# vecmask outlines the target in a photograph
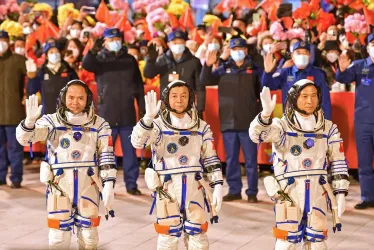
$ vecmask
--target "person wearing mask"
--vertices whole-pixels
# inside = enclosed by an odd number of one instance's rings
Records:
[[[274,40],[271,35],[266,35],[261,38],[259,42],[259,47],[261,51],[261,55],[265,55],[272,50],[271,49],[271,48],[274,42]]]
[[[139,165],[135,150],[128,139],[136,122],[136,113],[134,103],[135,98],[139,106],[139,113],[144,114],[145,110],[144,97],[144,88],[142,79],[136,59],[128,53],[127,48],[123,46],[123,35],[118,28],[109,28],[104,31],[104,38],[98,38],[89,52],[84,56],[82,64],[84,69],[95,74],[98,90],[98,113],[111,125],[113,142],[120,136],[122,149],[124,157],[123,162],[124,180],[127,192],[132,195],[142,195],[138,188],[137,181],[139,174]]]
[[[204,43],[200,45],[195,55],[198,59],[199,58],[202,64],[203,65],[204,65],[207,54],[208,51],[212,51],[215,50],[218,52],[217,55],[219,57],[221,55],[222,41],[218,36],[214,36],[210,34],[209,34],[205,36],[205,38]]]
[[[145,60],[148,54],[148,46],[149,40],[141,40],[139,43],[141,58],[141,59]]]
[[[322,109],[326,118],[327,119],[331,119],[331,103],[329,89],[327,83],[326,74],[319,68],[312,66],[310,62],[310,45],[303,41],[294,43],[293,47],[292,58],[294,66],[283,68],[279,71],[275,72],[276,61],[273,57],[273,53],[268,53],[265,57],[264,66],[266,67],[262,77],[262,85],[268,87],[272,90],[282,89],[282,102],[284,106],[288,91],[295,82],[301,79],[308,79],[313,81],[322,90]]]
[[[28,95],[33,95],[40,91],[41,92],[42,102],[43,107],[42,114],[51,114],[55,112],[56,108],[56,101],[59,95],[61,89],[70,81],[78,78],[76,72],[61,58],[61,54],[59,45],[55,42],[50,42],[45,45],[44,49],[44,53],[46,56],[46,60],[44,64],[36,71],[36,67],[33,63],[33,61],[27,61],[30,63],[27,68],[29,79],[26,89]]]
[[[200,81],[206,85],[218,85],[220,129],[222,133],[226,156],[226,179],[229,186],[229,191],[227,195],[223,197],[224,201],[242,200],[241,192],[243,185],[242,185],[239,159],[240,145],[244,154],[247,177],[248,188],[245,192],[247,196],[248,202],[253,203],[257,202],[258,184],[257,157],[257,145],[250,140],[247,131],[250,123],[258,113],[260,109],[259,96],[261,87],[260,78],[263,70],[253,63],[251,59],[248,55],[246,40],[239,38],[230,39],[230,57],[227,62],[223,63],[214,71],[212,69],[213,64],[217,62],[217,50],[209,51],[201,74]]]
[[[326,77],[329,89],[331,89],[333,84],[337,83],[336,82],[335,76],[339,66],[338,61],[341,52],[339,46],[339,45],[337,41],[335,41],[329,40],[325,42],[325,46],[322,52],[323,59],[324,59],[321,64],[321,69],[326,73]]]
[[[11,52],[10,47],[9,35],[6,31],[0,30],[0,82],[1,86],[0,91],[0,157],[0,185],[7,185],[6,178],[8,171],[8,167],[10,164],[11,170],[11,174],[10,179],[12,188],[20,188],[23,175],[23,156],[24,158],[23,147],[17,142],[16,135],[16,127],[19,122],[25,118],[25,110],[22,104],[24,84],[26,73],[26,57]]]
[[[78,21],[74,21],[71,26],[70,29],[69,35],[70,33],[70,38],[75,38],[79,39],[80,37],[81,32],[83,28],[82,23]]]
[[[367,58],[351,62],[351,61],[346,54],[342,54],[339,59],[339,68],[336,74],[336,80],[341,83],[349,84],[356,81],[355,102],[354,129],[355,131],[356,143],[358,158],[358,168],[361,192],[361,196],[362,202],[356,205],[354,209],[365,209],[370,207],[374,207],[374,174],[372,165],[373,161],[374,146],[374,97],[374,32],[368,36],[367,51],[369,55]]]
[[[25,38],[21,37],[16,37],[14,43],[14,53],[19,54],[17,55],[25,56]]]
[[[78,38],[72,38],[66,43],[64,59],[69,65],[72,68],[78,73],[80,68],[83,56],[83,52],[84,48],[83,44],[80,42]]]
[[[23,34],[26,36],[31,34],[33,32],[33,28],[31,27],[31,23],[27,21],[26,21],[22,23],[23,30]]]
[[[186,34],[180,30],[172,31],[168,36],[168,44],[169,50],[165,53],[159,56],[158,52],[154,46],[150,46],[148,49],[149,54],[147,58],[144,70],[144,76],[147,78],[153,78],[158,75],[160,75],[160,91],[162,92],[170,82],[177,80],[181,80],[192,86],[193,90],[197,92],[197,108],[199,112],[199,117],[202,118],[202,113],[205,108],[205,95],[206,93],[204,85],[200,83],[199,77],[201,72],[202,67],[199,59],[192,55],[188,48],[186,48]]]

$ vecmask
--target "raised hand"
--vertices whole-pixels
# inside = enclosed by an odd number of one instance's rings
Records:
[[[261,101],[263,109],[263,110],[261,113],[264,118],[270,117],[275,107],[276,103],[276,95],[273,95],[272,99],[271,96],[270,90],[268,87],[264,87],[262,90],[262,92],[260,94]]]

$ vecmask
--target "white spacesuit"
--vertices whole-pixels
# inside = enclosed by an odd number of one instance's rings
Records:
[[[208,249],[209,245],[206,233],[208,226],[205,209],[210,212],[211,222],[218,222],[217,213],[220,209],[222,202],[222,186],[223,182],[220,161],[214,148],[212,131],[207,123],[199,119],[193,103],[194,97],[193,90],[185,83],[181,81],[175,81],[170,83],[163,93],[162,98],[166,108],[157,119],[153,120],[160,108],[160,102],[156,104],[156,93],[152,92],[145,95],[146,105],[146,114],[133,129],[131,141],[135,148],[144,148],[151,144],[153,167],[146,170],[145,178],[148,188],[155,192],[153,205],[151,210],[156,206],[157,221],[154,225],[157,233],[159,233],[157,250],[173,250],[177,248],[179,238],[184,230],[185,244],[189,250]],[[169,92],[178,87],[184,87],[188,88],[188,105],[183,112],[176,112],[169,103]],[[204,181],[203,172],[208,172],[209,185]],[[175,113],[183,115],[179,118],[175,117]],[[209,186],[215,188],[212,195]]]
[[[263,110],[251,124],[249,130],[250,137],[255,143],[268,142],[273,142],[273,155],[274,177],[265,177],[264,182],[267,193],[275,202],[276,225],[273,229],[273,233],[277,240],[275,250],[295,250],[298,243],[304,241],[303,249],[327,249],[325,242],[327,235],[327,211],[329,207],[332,211],[333,219],[333,230],[341,230],[340,218],[345,208],[345,198],[349,187],[347,163],[344,154],[343,142],[338,131],[337,126],[330,121],[325,119],[321,110],[321,93],[311,80],[300,80],[293,85],[288,93],[285,115],[280,119],[275,118],[271,120],[270,116],[274,108],[276,96],[271,99],[269,89],[264,87],[261,96]],[[312,98],[317,98],[318,105],[312,113],[306,113],[303,109],[298,107],[299,98],[309,99],[305,102],[310,108]],[[332,190],[327,180],[327,169],[331,167],[332,177]],[[313,93],[304,94],[303,89],[307,90],[307,86]]]
[[[106,216],[108,220],[108,212],[113,218],[112,202],[114,198],[114,186],[117,172],[111,137],[111,130],[108,123],[102,118],[94,114],[94,109],[92,101],[92,94],[86,85],[78,80],[73,80],[61,91],[58,103],[57,112],[53,114],[45,115],[39,119],[41,108],[38,104],[37,97],[33,95],[26,102],[27,118],[21,122],[16,131],[17,139],[21,145],[28,145],[40,141],[46,141],[47,149],[45,160],[41,163],[40,174],[40,180],[48,185],[46,193],[47,201],[49,236],[49,244],[51,249],[68,249],[70,245],[71,231],[76,225],[79,249],[96,249],[99,241],[97,228],[100,223],[99,209],[100,195],[102,196],[106,212]],[[66,94],[69,86],[78,85],[84,87],[88,97],[85,109],[79,114],[70,113],[65,104]]]

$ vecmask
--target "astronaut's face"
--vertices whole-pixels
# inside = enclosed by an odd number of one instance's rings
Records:
[[[70,112],[74,114],[78,114],[82,112],[86,105],[87,101],[87,94],[85,88],[79,85],[73,85],[68,88],[68,89],[66,93],[66,106],[69,110]]]
[[[182,112],[187,108],[189,99],[189,92],[188,88],[184,86],[179,86],[181,87],[177,87],[171,88],[169,95],[169,104],[172,109],[175,109],[178,113]]]
[[[304,111],[309,115],[313,114],[313,113],[316,109],[319,101],[318,98],[318,93],[316,87],[312,86],[307,86],[301,91],[299,96],[297,100],[297,106],[299,109]]]

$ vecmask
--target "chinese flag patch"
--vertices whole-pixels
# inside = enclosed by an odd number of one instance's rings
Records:
[[[66,76],[67,78],[68,74],[67,72],[63,72],[62,74],[61,72],[61,77],[65,78]]]
[[[307,76],[307,79],[311,81],[314,81],[314,76]]]
[[[342,153],[344,153],[344,149],[343,142],[340,142],[340,146],[339,151]]]
[[[113,146],[112,136],[109,136],[108,139],[108,146]]]
[[[250,69],[246,70],[246,73],[251,74],[252,74],[252,70],[248,70]]]

